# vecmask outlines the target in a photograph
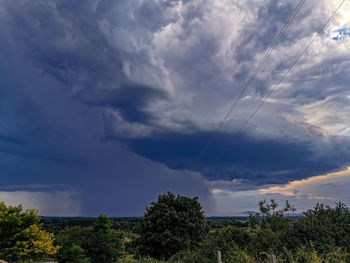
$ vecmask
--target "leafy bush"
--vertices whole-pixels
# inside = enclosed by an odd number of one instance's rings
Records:
[[[170,258],[168,262],[171,263],[208,263],[213,262],[199,252],[201,251],[198,251],[184,250],[179,252]]]
[[[350,213],[344,203],[337,203],[335,208],[321,204],[317,204],[314,208],[304,212],[304,216],[295,221],[288,234],[287,242],[290,249],[294,249],[298,247],[302,244],[307,246],[312,243],[315,250],[322,255],[326,255],[329,251],[333,251],[338,248],[342,248],[345,250],[350,251]]]
[[[118,260],[118,263],[165,263],[164,261],[160,261],[152,258],[147,257],[143,257],[138,259],[135,259],[133,255],[126,255]]]

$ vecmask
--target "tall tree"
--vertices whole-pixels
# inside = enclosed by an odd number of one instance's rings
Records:
[[[274,199],[271,199],[269,204],[264,200],[259,202],[259,207],[260,213],[256,213],[255,215],[250,214],[249,219],[250,225],[253,226],[259,225],[263,228],[267,228],[273,231],[285,231],[292,221],[285,215],[296,211],[295,207],[286,199],[285,206],[281,209],[277,209],[279,205]]]
[[[86,243],[87,237],[91,235],[92,227],[85,227],[75,226],[73,227],[68,227],[60,231],[56,236],[56,240],[57,244],[61,246],[59,251],[55,257],[60,263],[86,263],[90,262],[89,258],[86,255],[84,248],[84,244]]]
[[[189,249],[196,249],[208,232],[209,229],[206,223],[203,211],[197,197],[191,198],[178,195],[177,197],[173,194],[169,192],[166,194],[160,195],[157,202],[152,202],[150,207],[146,207],[146,212],[140,226],[139,230],[141,237],[137,240],[138,252],[139,254],[153,257],[159,259],[167,259],[179,251]]]
[[[28,262],[32,260],[36,261],[57,253],[59,247],[53,245],[54,238],[52,233],[49,233],[41,229],[40,219],[36,210],[28,210],[24,211],[21,205],[13,207],[8,205],[8,207],[2,202],[0,202],[0,257],[12,262],[17,261],[23,261]]]
[[[124,252],[124,245],[123,241],[125,237],[125,233],[121,231],[114,230],[112,227],[112,221],[105,215],[100,215],[95,223],[92,228],[91,232],[87,236],[87,238],[83,245],[83,247],[87,255],[91,260],[93,262],[98,262],[111,263],[116,261]]]

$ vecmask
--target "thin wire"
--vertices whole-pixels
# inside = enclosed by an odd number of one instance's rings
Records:
[[[271,95],[288,74],[294,67],[302,56],[304,55],[307,50],[312,44],[314,41],[320,34],[324,29],[329,22],[334,16],[346,0],[343,0],[338,7],[327,20],[317,33],[299,55],[292,65],[290,67],[282,77],[275,85],[265,96],[261,102],[255,110],[241,127],[238,131],[237,133],[239,133],[244,129],[245,129],[248,124],[250,121]]]
[[[283,28],[276,37],[274,41],[261,60],[260,60],[258,65],[241,91],[238,97],[237,97],[222,121],[217,128],[214,133],[208,140],[204,147],[202,149],[193,163],[191,168],[194,168],[197,163],[201,157],[208,148],[212,141],[223,126],[241,98],[243,97],[246,91],[252,82],[255,78],[257,74],[266,62],[270,55],[272,51],[279,42],[285,32],[305,2],[307,0],[300,0],[300,1],[293,11],[288,21],[284,26]]]
[[[220,130],[228,118],[229,116],[233,111],[235,107],[239,101],[244,95],[244,94],[254,79],[255,77],[262,67],[266,62],[272,51],[279,42],[285,32],[301,8],[305,1],[306,0],[301,0],[296,7],[293,12],[287,23],[280,32],[271,46],[265,54],[263,58],[259,63],[258,66],[247,82],[237,98],[236,99],[230,109],[221,123],[218,128],[218,130]]]

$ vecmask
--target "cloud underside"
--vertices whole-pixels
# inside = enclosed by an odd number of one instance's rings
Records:
[[[294,1],[220,1],[176,1],[44,0],[0,0],[0,55],[4,58],[0,63],[0,115],[0,166],[5,185],[38,184],[42,181],[62,190],[61,185],[70,185],[80,191],[92,191],[96,177],[106,178],[100,189],[114,183],[123,191],[120,186],[130,167],[149,167],[135,170],[126,191],[131,191],[134,182],[158,181],[160,172],[165,174],[163,184],[171,187],[171,181],[178,187],[188,178],[201,186],[196,190],[209,200],[212,187],[211,182],[239,182],[237,190],[254,190],[270,184],[284,184],[341,169],[347,166],[350,160],[350,92],[348,86],[350,81],[349,24],[348,3],[346,3],[244,130],[237,133],[253,111],[289,67],[339,3],[335,1],[307,1],[219,133],[213,136],[214,132],[276,35],[286,22],[296,4]],[[209,141],[209,146],[197,162],[196,158]],[[83,186],[78,183],[83,179],[87,180]],[[166,191],[165,187],[157,185],[158,189]],[[160,166],[156,169],[151,168],[156,163]],[[174,180],[175,173],[181,180]],[[189,171],[200,172],[194,175]]]
[[[181,170],[192,169],[199,171],[209,180],[225,180],[244,179],[247,183],[256,185],[285,183],[289,181],[318,175],[331,170],[337,169],[349,160],[346,158],[347,150],[340,147],[339,142],[324,142],[317,147],[327,147],[332,152],[332,156],[324,155],[318,155],[317,148],[308,141],[296,143],[271,139],[262,139],[251,137],[241,134],[237,135],[205,133],[197,133],[192,135],[186,135],[168,134],[163,137],[160,136],[155,139],[136,139],[128,140],[126,144],[130,150],[157,162],[164,163],[172,169],[177,169]],[[209,146],[205,152],[197,158],[200,152],[209,140]],[[337,148],[333,149],[328,146]]]

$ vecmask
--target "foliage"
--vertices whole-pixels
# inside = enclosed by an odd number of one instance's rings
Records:
[[[199,251],[188,250],[185,250],[181,251],[171,257],[168,262],[171,263],[208,263],[213,262],[205,256]]]
[[[167,259],[181,250],[194,249],[198,248],[200,243],[207,234],[209,229],[205,221],[201,206],[197,197],[191,198],[178,195],[177,197],[168,191],[168,194],[159,196],[157,202],[152,202],[151,206],[146,208],[146,212],[139,228],[141,236],[137,241],[139,255],[150,256],[159,259]]]
[[[118,263],[165,263],[164,261],[160,261],[153,258],[148,257],[144,257],[136,259],[135,259],[133,255],[127,255],[119,259]]]
[[[37,262],[50,255],[54,255],[59,262],[80,263],[100,262],[137,263],[202,263],[217,262],[217,250],[221,251],[223,263],[269,263],[273,254],[279,263],[343,263],[350,262],[350,212],[344,203],[337,203],[334,208],[318,203],[314,208],[304,212],[304,216],[291,220],[287,214],[296,210],[287,201],[284,208],[278,210],[278,204],[272,199],[268,204],[265,200],[259,203],[260,213],[249,216],[249,227],[233,223],[233,219],[210,218],[211,230],[208,234],[208,226],[204,218],[198,199],[178,196],[169,193],[162,196],[148,208],[138,230],[141,235],[122,232],[115,230],[115,222],[106,216],[101,215],[88,226],[78,226],[63,228],[56,234],[55,246],[53,235],[43,230],[39,222],[39,218],[35,210],[22,211],[22,207],[8,207],[0,202],[0,256],[12,262]],[[127,218],[123,224],[129,225]]]
[[[265,259],[268,257],[266,255],[274,254],[278,254],[282,252],[283,250],[283,242],[278,235],[278,234],[270,229],[258,228],[260,229],[252,230],[251,233],[252,239],[250,243],[248,245],[247,249],[252,256],[261,260]]]
[[[214,232],[211,232],[207,239],[202,242],[200,250],[200,253],[212,261],[215,261],[217,256],[217,252],[219,249],[222,253],[222,257],[225,258],[234,250],[237,250],[237,248],[244,249],[248,246],[252,239],[248,232],[244,229],[229,226],[229,227],[224,228]]]
[[[48,231],[53,232],[57,234],[64,230],[68,227],[73,227],[77,226],[84,227],[88,227],[92,226],[96,222],[97,218],[76,217],[72,218],[71,217],[67,218],[58,218],[42,217],[41,220],[43,224],[44,229]],[[142,219],[138,217],[125,217],[121,218],[111,218],[113,226],[113,229],[133,233],[137,233],[137,229],[139,224]]]
[[[295,208],[287,201],[285,205],[282,209],[278,209],[278,205],[273,199],[268,203],[262,200],[259,204],[260,213],[250,216],[249,221],[251,227],[242,228],[231,226],[213,230],[209,234],[200,244],[196,249],[184,249],[174,255],[169,259],[168,263],[177,263],[216,262],[218,249],[222,252],[222,263],[241,262],[246,262],[250,263],[261,262],[270,262],[272,255],[276,256],[278,262],[301,263],[321,263],[350,262],[349,252],[349,231],[350,225],[349,216],[350,212],[343,203],[338,203],[335,208],[318,204],[317,203],[316,207],[305,212],[303,217],[291,220],[289,216],[289,212],[294,212]]]
[[[82,217],[84,218],[77,217],[59,218],[41,217],[41,221],[45,230],[57,234],[63,231],[68,227],[72,227],[76,226],[85,227],[93,226],[97,218],[90,218]],[[241,216],[243,217],[209,217],[205,219],[210,229],[220,229],[229,226],[244,227],[248,227],[247,217]],[[124,217],[120,218],[110,218],[113,222],[113,229],[117,230],[121,230],[130,233],[138,233],[138,228],[139,224],[142,220],[142,217]]]
[[[84,249],[82,248],[78,245],[73,245],[70,247],[65,247],[65,250],[57,257],[55,258],[58,259],[60,263],[61,262],[80,263],[88,263],[90,262],[89,258],[86,257]]]
[[[274,199],[271,199],[269,204],[264,200],[259,202],[259,207],[260,213],[256,213],[255,215],[250,214],[249,218],[250,226],[254,226],[258,225],[263,228],[268,228],[274,231],[284,231],[290,222],[289,218],[286,218],[284,214],[296,211],[295,210],[295,207],[290,204],[288,200],[286,202],[284,208],[277,210],[278,206],[279,206]]]
[[[259,203],[260,212],[258,215],[250,217],[250,224],[255,228],[237,228],[231,226],[214,231],[202,242],[200,248],[194,251],[182,251],[171,258],[170,262],[186,262],[184,263],[196,262],[197,258],[204,262],[216,262],[216,253],[219,249],[222,253],[222,260],[224,263],[235,262],[269,262],[273,253],[276,256],[279,262],[300,263],[321,263],[350,262],[348,250],[349,242],[347,229],[349,228],[348,216],[349,212],[344,204],[339,204],[333,209],[327,206],[319,205],[305,212],[305,216],[292,221],[285,214],[295,210],[287,201],[285,208],[278,210],[278,205],[273,200],[268,205],[265,200]],[[312,240],[319,238],[317,245]],[[333,229],[337,233],[331,233]],[[301,235],[305,239],[300,239]],[[340,236],[343,233],[344,237]]]
[[[239,263],[253,263],[258,262],[245,250],[240,249],[237,247],[235,247],[229,251],[223,261],[225,263],[232,263],[230,262]]]
[[[94,225],[91,232],[89,233],[84,247],[86,247],[86,252],[93,262],[105,262],[103,263],[115,262],[119,256],[123,254],[124,250],[124,246],[123,242],[125,235],[123,232],[117,231],[112,228],[112,221],[105,215],[100,215]]]
[[[118,260],[118,263],[137,263],[140,262],[136,259],[135,259],[133,255],[126,255],[122,257]]]
[[[293,226],[289,233],[288,244],[290,248],[298,247],[298,244],[313,244],[315,249],[320,253],[324,255],[337,248],[342,248],[350,252],[350,213],[345,204],[338,202],[335,208],[321,204],[317,204],[314,208],[304,212],[304,216],[294,222]]]
[[[328,253],[327,254],[325,258],[327,263],[343,263],[350,262],[350,256],[349,252],[346,252],[341,249],[342,248],[338,248]]]
[[[84,227],[74,226],[76,227],[67,228],[59,233],[56,237],[56,241],[61,247],[55,258],[60,262],[75,263],[86,263],[91,261],[86,255],[85,250],[81,247],[83,247],[86,239],[87,239],[88,233],[92,231],[91,226],[90,228]]]
[[[65,230],[57,235],[57,241],[62,247],[56,258],[61,262],[103,262],[109,263],[110,262],[115,262],[124,252],[124,246],[123,242],[125,235],[123,232],[117,231],[112,228],[112,222],[106,215],[100,215],[92,227],[74,227],[65,229]]]
[[[10,206],[8,207],[2,202],[0,202],[0,257],[12,262],[15,261],[22,261],[39,260],[51,255],[57,254],[59,247],[53,245],[54,240],[52,232],[51,234],[41,229],[40,220],[36,210],[28,210],[24,211],[21,205],[14,207]]]
[[[199,249],[194,251],[187,250],[185,251],[181,251],[170,258],[169,263],[203,263],[216,262],[217,258],[217,251],[220,250],[222,255],[222,261],[225,263],[235,262],[242,263],[256,262],[255,261],[252,256],[250,256],[248,252],[245,248],[249,245],[252,239],[248,232],[243,229],[236,228],[231,226],[229,226],[218,231],[210,233],[209,237],[204,241],[202,243]]]
[[[228,226],[243,227],[247,227],[248,225],[247,218],[245,217],[210,217],[205,219],[210,229],[215,230],[221,229]]]

